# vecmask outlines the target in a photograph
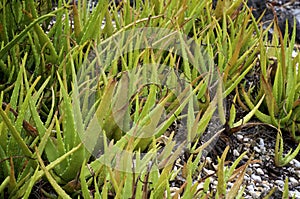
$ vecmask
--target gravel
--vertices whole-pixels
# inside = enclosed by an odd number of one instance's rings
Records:
[[[286,177],[289,181],[289,197],[295,196],[295,198],[300,198],[300,168],[299,155],[286,166],[279,168],[275,167],[274,158],[275,138],[276,132],[272,129],[268,129],[267,127],[259,126],[255,127],[238,132],[232,137],[232,147],[231,145],[233,157],[226,160],[233,162],[238,157],[237,154],[241,154],[245,151],[249,151],[242,161],[244,164],[253,152],[255,163],[250,164],[246,171],[244,178],[243,185],[246,186],[242,197],[249,198],[262,198],[271,191],[274,187],[277,188],[277,192],[275,192],[271,198],[281,198]],[[295,144],[285,141],[285,148],[286,146],[285,155],[290,148],[296,148]],[[211,161],[215,159],[210,152],[205,159]],[[207,165],[208,168],[204,168],[206,172],[209,170],[211,175],[215,170]],[[216,174],[213,177],[212,187],[217,184],[217,179]],[[228,191],[232,187],[232,182],[230,182],[227,187]]]

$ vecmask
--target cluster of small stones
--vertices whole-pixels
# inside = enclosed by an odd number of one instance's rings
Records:
[[[248,131],[246,132],[240,132],[236,135],[237,141],[237,145],[232,152],[235,160],[237,158],[245,151],[249,152],[244,157],[242,161],[244,164],[249,159],[251,154],[254,153],[253,163],[246,169],[246,172],[242,186],[245,186],[243,197],[247,199],[257,198],[261,198],[266,195],[275,187],[277,188],[271,197],[272,198],[281,198],[286,177],[288,178],[289,192],[290,197],[300,198],[300,163],[297,159],[293,159],[288,165],[280,168],[275,167],[274,158],[274,152],[275,140],[274,135],[270,143],[270,137],[260,138],[262,137],[255,138],[251,138]],[[218,182],[216,174],[217,166],[209,156],[204,159],[208,164],[214,166],[203,169],[204,176],[213,175],[210,180],[212,190],[215,191],[217,187]],[[227,188],[228,192],[232,187],[234,182],[227,182]],[[200,188],[204,187],[202,182],[199,187]]]
[[[289,181],[290,196],[294,195],[298,198],[300,198],[300,186],[299,182],[300,178],[300,162],[294,158],[286,167],[279,168],[275,168],[274,157],[274,144],[275,140],[273,139],[273,143],[270,143],[269,140],[264,140],[263,138],[259,138],[255,141],[253,139],[246,137],[241,133],[237,135],[238,140],[242,143],[243,149],[241,149],[248,152],[251,147],[249,143],[254,142],[256,143],[253,148],[254,155],[256,159],[260,161],[259,163],[250,164],[248,168],[244,177],[244,181],[246,185],[246,190],[248,191],[248,195],[244,198],[259,198],[263,193],[263,195],[267,193],[275,186],[281,191],[283,190],[284,182],[287,177]],[[236,157],[239,156],[239,152],[235,149],[233,153]]]

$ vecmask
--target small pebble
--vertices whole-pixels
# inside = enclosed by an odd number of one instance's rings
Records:
[[[261,150],[256,146],[254,146],[253,150],[254,148],[254,152],[255,150],[257,153],[261,153]]]
[[[249,142],[250,140],[250,139],[246,137],[242,140],[245,142]]]
[[[264,155],[266,152],[266,147],[260,147],[260,149]]]
[[[259,168],[256,170],[258,174],[263,175],[264,175],[264,173],[262,169],[260,168]]]
[[[258,199],[261,193],[256,191],[249,191],[249,193],[250,193],[252,197],[256,199],[257,197]]]
[[[251,184],[247,186],[247,188],[249,191],[250,193],[251,191],[254,192],[254,186]]]
[[[256,167],[260,167],[260,164],[254,164],[251,166]]]
[[[246,171],[247,174],[251,175],[253,173],[253,169],[251,168],[247,168]]]
[[[240,154],[235,148],[233,151],[233,155],[237,157],[241,155]]]
[[[238,134],[237,137],[238,140],[241,141],[242,141],[244,137],[242,136],[244,135]]]
[[[298,52],[297,52],[294,50],[293,49],[292,56],[294,59],[298,54]]]
[[[275,180],[275,183],[279,186],[283,187],[284,185],[284,181],[280,180]]]
[[[209,164],[213,162],[212,161],[211,157],[206,157],[207,164],[208,162]]]
[[[216,172],[215,171],[204,168],[203,169],[204,173],[207,175],[212,175]]]
[[[299,179],[300,177],[300,170],[296,170],[298,171],[295,171],[295,173]]]
[[[258,185],[257,190],[259,193],[260,196],[261,194],[261,193],[265,191],[264,187],[263,187],[260,185]]]
[[[260,148],[265,147],[264,140],[261,138],[259,138],[259,144]]]
[[[290,183],[291,181],[291,184],[295,185],[299,183],[294,177],[290,177],[289,180]]]
[[[197,190],[199,190],[203,189],[204,185],[204,182],[200,183],[199,183],[197,187]]]
[[[251,178],[256,182],[261,182],[262,180],[260,176],[253,174],[252,173]]]
[[[263,186],[265,190],[270,190],[271,189],[269,185],[269,182],[265,181],[262,181],[262,186]]]
[[[233,183],[229,182],[227,184],[228,188],[231,188],[233,185]]]
[[[300,162],[298,160],[294,159],[293,158],[292,163],[296,169],[300,169]]]
[[[244,177],[245,182],[246,181],[250,180],[250,177],[246,174]]]
[[[288,170],[289,173],[295,173],[295,168],[291,167],[289,167]]]
[[[263,177],[265,178],[263,179],[268,179],[269,177],[268,173],[267,175],[266,173]]]

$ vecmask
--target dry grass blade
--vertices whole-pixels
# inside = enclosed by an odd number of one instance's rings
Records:
[[[251,157],[244,165],[240,167],[239,172],[240,173],[238,178],[235,182],[232,187],[228,192],[226,196],[226,199],[233,199],[237,196],[242,184],[244,180],[244,175],[245,177],[246,170],[248,167],[253,161],[251,159],[253,158]]]

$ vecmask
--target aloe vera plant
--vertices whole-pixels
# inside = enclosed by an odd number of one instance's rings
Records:
[[[25,70],[25,65],[27,60],[27,56],[25,56],[22,63],[12,95],[8,104],[3,101],[3,93],[2,91],[0,100],[2,104],[0,111],[1,119],[1,148],[0,146],[1,154],[1,179],[3,182],[1,185],[1,195],[4,196],[4,188],[9,188],[6,192],[6,196],[15,196],[20,197],[24,194],[34,170],[37,170],[37,163],[34,152],[32,150],[35,144],[38,142],[39,136],[38,132],[34,126],[35,126],[30,119],[31,117],[30,107],[32,103],[40,103],[39,99],[44,89],[49,81],[49,77],[38,90],[36,86],[40,78],[38,78],[33,82],[28,82],[27,76]],[[24,91],[24,95],[20,95],[18,94]],[[20,189],[20,187],[25,187],[25,189]],[[19,106],[17,112],[17,106]]]
[[[279,167],[285,166],[286,165],[292,160],[296,157],[299,152],[300,148],[300,143],[298,146],[292,153],[292,149],[290,149],[288,153],[284,156],[283,153],[283,149],[284,149],[283,145],[284,143],[282,138],[282,134],[280,130],[281,129],[279,129],[277,134],[275,148],[275,156],[274,161],[275,159],[275,165]]]
[[[67,182],[75,178],[80,169],[83,160],[89,157],[85,155],[84,150],[79,138],[74,134],[74,117],[72,114],[72,105],[68,103],[69,98],[65,92],[63,96],[64,110],[67,115],[63,115],[69,122],[62,125],[65,132],[63,138],[57,135],[58,142],[54,143],[53,136],[50,135],[56,123],[56,129],[60,131],[59,122],[56,116],[58,114],[53,115],[53,110],[51,110],[48,119],[52,124],[44,124],[40,118],[36,108],[41,102],[40,98],[45,88],[49,82],[50,78],[45,81],[39,89],[34,90],[40,78],[37,78],[33,83],[28,82],[24,66],[27,60],[25,56],[18,76],[10,102],[7,104],[3,102],[3,91],[0,100],[3,105],[0,110],[1,120],[1,168],[1,179],[3,180],[2,189],[8,186],[8,195],[19,195],[20,197],[26,192],[26,188],[39,180],[46,172],[49,178],[48,171],[42,173],[38,170],[36,158],[36,153],[32,152],[33,147],[37,145],[38,151],[41,153],[45,152],[51,162],[55,162],[62,156],[70,151],[73,153],[67,158],[61,159],[59,165],[54,168],[56,174],[52,173],[53,176],[59,176],[55,179]],[[30,178],[34,170],[37,172],[37,178],[34,177]],[[19,96],[20,91],[26,91],[25,96]],[[17,103],[19,106],[18,112],[15,111]],[[77,152],[73,151],[77,146]],[[78,145],[82,146],[79,149]]]
[[[208,48],[214,48],[214,50],[207,50],[210,51],[217,52],[216,57],[216,61],[219,65],[218,67],[223,76],[223,80],[225,89],[224,93],[225,97],[233,91],[246,75],[253,67],[256,61],[257,47],[256,48],[260,36],[260,32],[253,36],[253,31],[259,32],[258,27],[259,20],[254,19],[254,18],[250,9],[245,5],[239,10],[241,5],[246,4],[241,1],[236,1],[233,3],[229,0],[227,1],[219,1],[214,12],[215,20],[211,22],[211,27],[207,30],[209,37],[206,41],[209,41]],[[216,34],[213,33],[215,30]],[[249,39],[251,37],[255,38]]]
[[[245,186],[241,187],[244,177],[247,168],[251,162],[251,158],[248,160],[246,164],[237,169],[236,168],[238,164],[246,154],[246,151],[242,154],[233,162],[232,166],[226,168],[224,164],[226,156],[229,149],[229,146],[227,146],[222,155],[221,158],[218,158],[218,162],[219,160],[217,175],[218,173],[218,183],[217,187],[216,198],[224,198],[226,195],[226,198],[242,198],[242,194],[245,188]],[[237,179],[232,187],[228,192],[226,189],[226,182],[237,176],[238,175]]]
[[[10,101],[9,105],[1,107],[0,111],[1,119],[1,145],[0,143],[1,156],[0,156],[3,162],[1,166],[1,180],[9,178],[9,192],[12,193],[16,191],[24,182],[30,174],[32,168],[37,165],[33,159],[33,154],[30,149],[30,145],[34,142],[34,137],[28,137],[24,127],[24,121],[29,121],[29,115],[28,111],[29,103],[30,98],[39,79],[32,83],[31,87],[28,86],[28,82],[23,82],[24,73],[24,66],[26,62],[26,57],[25,57],[21,66],[22,70],[19,72],[18,76]],[[26,95],[19,96],[19,92],[22,90],[26,90]],[[20,106],[18,114],[14,114],[16,109],[17,104],[21,105]],[[2,91],[0,100],[2,105],[7,103],[3,103],[3,93]],[[29,122],[25,124],[30,125]],[[27,88],[23,85],[25,84]]]
[[[295,44],[295,29],[293,32],[291,40],[288,40],[288,34],[282,35],[275,22],[274,27],[276,31],[273,35],[272,44],[273,47],[267,49],[261,40],[260,44],[261,60],[260,64],[262,73],[261,78],[261,86],[258,95],[258,99],[263,93],[266,95],[265,102],[266,111],[257,111],[256,116],[262,121],[273,125],[280,128],[284,131],[290,132],[290,134],[295,141],[299,143],[299,136],[297,135],[298,129],[297,121],[298,119],[298,98],[297,85],[299,84],[299,80],[297,70],[297,64],[299,61],[299,54],[294,58],[292,57],[294,42]],[[256,100],[251,100],[250,94],[251,94],[250,88],[249,92],[243,91],[247,105],[252,109]],[[266,56],[272,56],[274,60],[267,60]]]
[[[221,156],[216,174],[218,185],[215,191],[210,190],[210,176],[201,177],[203,166],[202,157],[223,131],[222,127],[225,123],[224,98],[235,91],[242,80],[255,66],[258,59],[261,63],[262,81],[258,100],[253,99],[251,90],[243,93],[246,103],[251,109],[241,120],[236,121],[235,105],[231,106],[228,124],[231,129],[247,123],[255,114],[262,121],[285,128],[297,129],[298,103],[298,94],[290,95],[285,90],[298,89],[298,75],[295,68],[300,58],[290,59],[294,36],[291,41],[276,32],[273,39],[275,47],[277,38],[285,48],[265,48],[264,43],[267,31],[261,31],[251,12],[242,1],[219,1],[215,10],[211,9],[211,1],[184,0],[180,1],[171,0],[166,4],[162,1],[137,0],[133,7],[127,0],[118,5],[111,1],[99,1],[97,5],[91,6],[85,1],[57,1],[57,9],[51,12],[51,1],[1,2],[1,24],[0,37],[2,44],[0,51],[1,90],[0,129],[0,187],[1,197],[31,198],[37,182],[44,182],[52,188],[56,195],[51,195],[41,188],[46,196],[66,198],[80,197],[89,198],[107,198],[112,195],[118,198],[158,198],[162,197],[205,198],[242,198],[244,186],[240,189],[247,166],[251,163],[251,159],[244,165],[237,167],[245,152],[229,167],[225,163],[228,147]],[[275,161],[278,166],[286,165],[299,149],[283,157],[283,140],[277,136]],[[266,60],[270,56],[277,57],[278,63],[274,76],[269,72],[271,60]],[[183,165],[177,164],[183,150],[189,154]],[[220,124],[220,129],[209,129],[212,118]],[[185,180],[175,190],[171,182],[179,178]],[[236,180],[231,189],[227,189],[227,182]],[[49,22],[54,16],[56,23],[49,27]],[[240,94],[236,92],[234,103],[239,100]],[[297,131],[292,132],[292,136],[297,140]],[[105,26],[100,25],[105,18]],[[206,131],[214,131],[210,136]],[[204,138],[205,143],[200,145]]]

